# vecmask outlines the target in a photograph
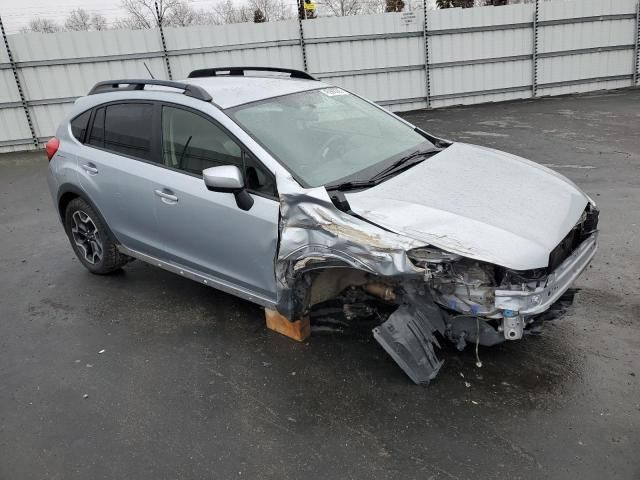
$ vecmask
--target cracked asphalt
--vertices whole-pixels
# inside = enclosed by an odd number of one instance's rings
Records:
[[[479,350],[484,367],[477,369],[473,352],[444,347],[445,366],[430,387],[414,386],[369,335],[317,335],[300,345],[265,329],[263,313],[257,306],[137,261],[110,277],[91,276],[75,258],[53,209],[45,179],[47,160],[41,152],[0,155],[0,479],[111,479],[115,478],[406,479],[627,479],[640,478],[640,207],[640,89],[607,93],[406,113],[404,117],[437,135],[502,149],[550,166],[575,181],[601,206],[601,245],[595,261],[579,280],[576,304],[567,317],[547,326],[542,335]]]

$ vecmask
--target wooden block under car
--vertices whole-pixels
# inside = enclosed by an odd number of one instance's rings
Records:
[[[307,339],[310,335],[310,322],[308,317],[304,317],[301,319],[295,321],[291,321],[279,313],[277,311],[265,308],[265,315],[267,328],[273,330],[294,340],[301,342]]]

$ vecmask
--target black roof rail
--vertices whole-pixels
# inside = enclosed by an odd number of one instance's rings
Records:
[[[245,71],[270,72],[287,73],[293,78],[311,80],[318,80],[308,73],[300,70],[275,67],[257,67],[240,66],[236,67],[221,67],[200,69],[192,71],[187,78],[193,78],[212,77],[217,76],[219,72],[223,74],[235,76],[244,76]]]
[[[88,94],[89,95],[121,90],[144,90],[145,85],[154,85],[168,87],[183,90],[184,94],[191,97],[208,102],[212,102],[212,97],[206,90],[199,86],[190,84],[172,81],[151,79],[120,79],[116,80],[101,81],[95,84]],[[125,84],[125,88],[120,86]]]

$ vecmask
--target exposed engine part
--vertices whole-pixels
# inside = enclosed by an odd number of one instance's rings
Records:
[[[309,305],[312,306],[337,297],[349,287],[363,285],[369,282],[368,274],[361,270],[346,268],[335,268],[316,271],[312,274],[312,282],[309,297]]]
[[[505,315],[503,318],[502,327],[504,338],[508,340],[517,340],[522,338],[524,330],[524,326],[525,322],[524,317],[519,315],[507,316]]]
[[[382,299],[386,301],[392,301],[396,299],[396,295],[392,287],[389,286],[382,283],[377,283],[375,282],[366,284],[364,288],[369,293]]]
[[[428,283],[436,302],[447,308],[460,313],[489,316],[495,313],[494,301],[495,279],[495,274],[493,266],[476,261],[465,259],[449,264],[437,265],[441,268],[437,275],[432,275]]]
[[[414,264],[423,268],[431,265],[448,263],[452,261],[460,260],[462,257],[456,254],[444,251],[435,247],[429,246],[425,246],[407,251],[407,255]]]
[[[461,351],[465,348],[467,343],[477,343],[483,346],[492,346],[504,342],[504,338],[502,334],[498,332],[496,328],[483,319],[479,319],[478,317],[469,315],[457,315],[448,317],[447,324],[446,335],[449,340],[456,345],[456,348]]]
[[[313,333],[345,333],[349,331],[370,331],[373,325],[378,325],[384,320],[396,309],[396,305],[368,292],[366,285],[353,285],[346,288],[335,297],[316,304],[311,308],[309,314]]]

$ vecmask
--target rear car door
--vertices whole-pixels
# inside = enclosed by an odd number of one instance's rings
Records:
[[[158,169],[156,165],[161,159],[158,137],[159,121],[157,112],[158,106],[150,102],[135,101],[111,103],[94,108],[84,147],[78,157],[81,186],[99,210],[119,242],[134,250],[156,256],[162,256],[162,244],[158,237],[157,224],[155,214],[155,197],[153,193],[153,175]]]
[[[272,300],[276,297],[274,265],[277,245],[279,206],[275,190],[275,180],[268,170],[260,164],[222,127],[204,114],[174,105],[163,105],[161,115],[162,152],[165,169],[161,180],[155,183],[156,207],[159,233],[168,257],[178,264],[212,276],[222,283],[230,283]],[[238,208],[233,194],[208,191],[202,178],[202,170],[210,167],[235,164],[244,172],[246,185],[254,200],[253,206],[247,211]]]

